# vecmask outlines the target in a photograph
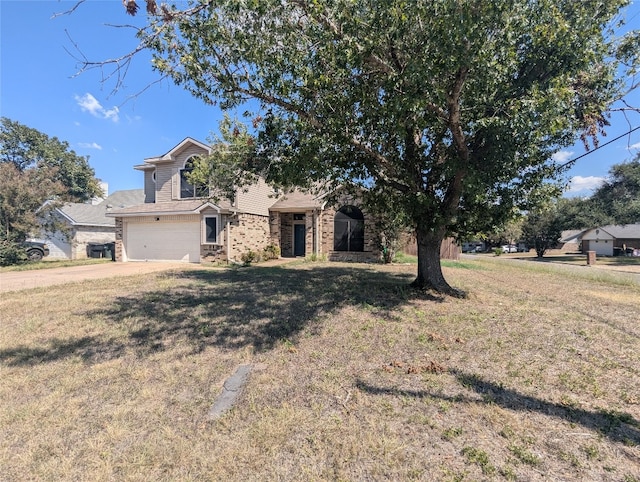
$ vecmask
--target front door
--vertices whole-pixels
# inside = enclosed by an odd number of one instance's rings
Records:
[[[305,256],[305,247],[306,241],[305,239],[306,229],[304,224],[294,224],[294,256]]]

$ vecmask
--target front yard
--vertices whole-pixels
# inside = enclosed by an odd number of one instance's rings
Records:
[[[384,266],[329,263],[308,263],[231,270],[191,269],[3,294],[0,304],[0,467],[0,480],[500,480],[584,480],[640,482],[640,285],[611,273],[579,272],[480,257],[444,267],[449,282],[470,292],[467,300],[415,294],[406,287],[416,272],[413,265]],[[237,407],[214,422],[207,415],[226,378],[245,362],[255,366]]]

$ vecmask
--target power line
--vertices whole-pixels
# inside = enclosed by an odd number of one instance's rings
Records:
[[[588,155],[593,153],[598,150],[626,136],[639,129],[640,129],[640,126],[636,126],[636,127],[617,137],[601,145],[599,145],[595,148],[573,159],[562,164],[560,167],[563,167],[576,161]]]

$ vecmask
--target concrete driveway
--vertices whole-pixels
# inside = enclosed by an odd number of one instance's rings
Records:
[[[130,262],[126,263],[110,263],[79,266],[0,273],[0,292],[15,291],[88,280],[124,276],[130,276],[174,269],[197,269],[199,265],[184,263],[137,262]]]

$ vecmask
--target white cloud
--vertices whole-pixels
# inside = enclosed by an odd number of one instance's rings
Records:
[[[561,163],[566,161],[569,160],[574,153],[573,151],[558,151],[552,155],[552,159],[557,162],[561,162]]]
[[[105,109],[94,96],[87,92],[84,96],[75,96],[75,99],[82,111],[85,111],[98,118],[107,119],[115,122],[119,122],[119,110],[117,106],[115,106],[111,109]]]
[[[605,180],[605,177],[591,176],[575,176],[570,179],[568,192],[574,193],[584,191],[590,191],[596,189],[602,185]]]
[[[628,150],[639,149],[640,149],[640,142],[633,144],[628,147]]]
[[[102,150],[102,146],[94,142],[90,143],[79,143],[78,146],[82,148],[93,149]]]

